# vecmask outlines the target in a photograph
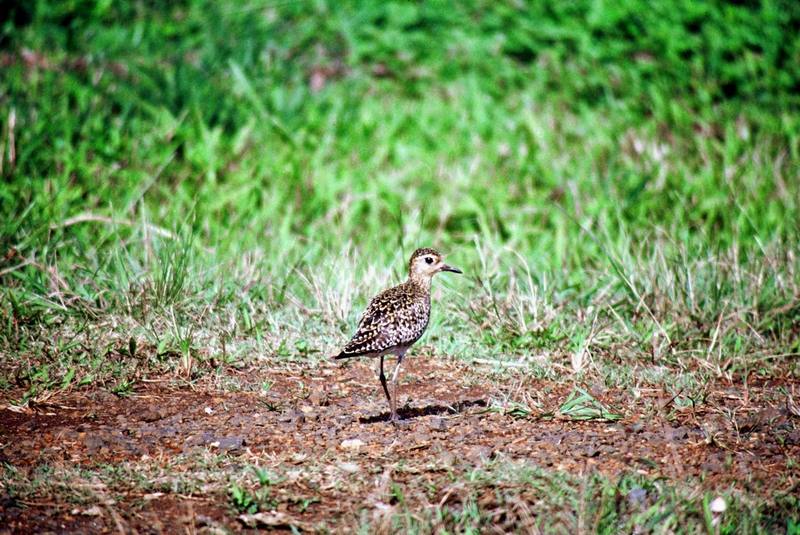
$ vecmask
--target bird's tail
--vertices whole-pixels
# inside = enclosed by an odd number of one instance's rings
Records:
[[[337,360],[350,358],[357,357],[362,357],[366,355],[366,353],[350,352],[343,351],[336,355],[331,356],[331,360]]]

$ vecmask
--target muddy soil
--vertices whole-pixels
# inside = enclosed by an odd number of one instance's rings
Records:
[[[616,421],[576,421],[558,413],[575,385],[516,378],[485,381],[486,370],[416,357],[408,360],[402,380],[402,425],[392,426],[372,362],[354,361],[342,366],[328,363],[317,369],[250,370],[250,378],[273,383],[267,392],[222,392],[209,383],[174,389],[168,381],[146,383],[131,396],[122,398],[101,390],[73,392],[21,412],[6,408],[0,412],[0,461],[24,472],[42,464],[90,467],[132,461],[160,463],[206,451],[241,459],[243,466],[264,460],[285,466],[343,462],[365,481],[401,462],[406,466],[429,466],[432,459],[455,466],[476,466],[490,458],[521,459],[541,468],[583,474],[595,471],[611,476],[630,471],[680,481],[702,478],[704,488],[736,488],[761,495],[785,485],[792,459],[800,459],[800,422],[783,392],[793,386],[772,379],[746,387],[722,383],[708,387],[705,401],[693,404],[658,388],[622,392],[586,384],[585,389],[623,419]],[[54,500],[19,502],[0,489],[0,532],[25,533],[37,531],[176,533],[208,527],[237,531],[248,529],[233,510],[225,491],[184,494],[127,491],[109,498],[116,506],[95,514],[79,514],[75,504]],[[311,487],[301,482],[285,481],[281,490],[313,503],[307,507],[283,506],[280,512],[296,526],[312,527],[322,522],[344,525],[357,517],[367,498],[343,487]],[[443,471],[431,469],[430,480],[447,477]],[[532,413],[509,403],[524,401]]]

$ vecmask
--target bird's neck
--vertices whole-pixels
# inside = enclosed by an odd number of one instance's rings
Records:
[[[430,293],[432,277],[428,276],[420,275],[410,274],[406,283],[417,288],[426,294]]]

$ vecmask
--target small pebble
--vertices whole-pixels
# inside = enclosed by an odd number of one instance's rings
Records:
[[[364,445],[364,442],[359,439],[349,439],[342,441],[341,446],[344,449],[358,449]]]
[[[726,503],[722,497],[716,497],[710,504],[710,508],[713,513],[721,514],[721,513],[725,512],[726,508]]]

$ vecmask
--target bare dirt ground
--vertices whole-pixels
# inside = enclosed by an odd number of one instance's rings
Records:
[[[127,398],[99,390],[70,392],[21,412],[6,408],[0,411],[0,460],[24,475],[43,465],[75,468],[124,465],[141,474],[142,482],[109,489],[100,483],[87,491],[101,507],[90,507],[92,500],[75,503],[48,492],[21,500],[0,488],[0,532],[27,533],[43,531],[173,533],[209,529],[214,532],[248,530],[252,525],[232,506],[226,481],[190,488],[169,488],[152,482],[155,473],[188,471],[197,477],[198,459],[207,458],[240,470],[250,464],[275,467],[283,476],[271,486],[272,516],[262,520],[272,527],[314,529],[323,524],[336,530],[354,525],[364,513],[390,501],[387,480],[426,486],[425,500],[445,504],[453,493],[452,476],[491,459],[523,460],[543,469],[580,474],[596,472],[611,476],[629,471],[674,481],[702,480],[704,488],[735,488],[757,494],[797,491],[800,478],[791,460],[800,458],[800,419],[779,389],[793,386],[774,379],[744,384],[709,384],[704,401],[693,404],[661,389],[640,389],[635,394],[585,385],[592,395],[623,418],[617,421],[576,421],[557,412],[575,386],[516,377],[486,380],[487,371],[418,357],[409,359],[402,377],[403,424],[396,428],[387,422],[388,413],[372,362],[351,362],[343,367],[327,363],[316,369],[251,370],[242,376],[273,383],[266,392],[225,392],[206,382],[183,388],[168,387],[169,381],[148,383]]]

